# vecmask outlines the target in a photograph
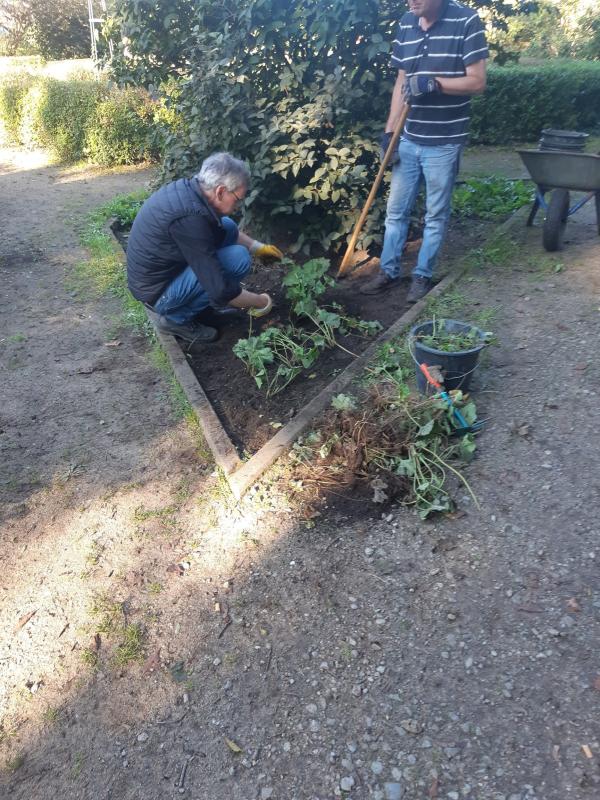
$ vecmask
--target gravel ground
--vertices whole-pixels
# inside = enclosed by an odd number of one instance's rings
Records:
[[[600,796],[600,664],[597,653],[600,630],[597,421],[600,244],[589,205],[569,221],[567,248],[555,259],[542,252],[540,229],[515,228],[457,288],[463,316],[489,309],[498,339],[473,387],[482,415],[490,418],[467,476],[480,508],[457,486],[458,512],[425,523],[402,507],[373,512],[357,500],[309,521],[297,518],[287,497],[270,492],[268,480],[236,508],[196,454],[192,432],[173,420],[162,419],[164,381],[138,360],[144,344],[130,338],[110,356],[110,382],[100,381],[85,397],[104,416],[112,400],[115,424],[134,426],[132,444],[112,450],[99,426],[61,424],[87,452],[86,469],[64,476],[54,429],[40,424],[36,448],[30,438],[30,460],[42,464],[37,484],[18,482],[6,507],[2,542],[1,751],[0,796],[16,799],[151,800],[185,797],[195,800],[442,800],[591,800]],[[125,624],[139,623],[145,632],[143,661],[119,664],[116,629],[99,622],[98,597],[118,602]],[[44,234],[32,222],[32,240],[22,244],[41,248],[35,268],[41,280],[21,286],[42,332],[49,323],[39,298],[56,270],[40,243]],[[14,382],[29,380],[35,366],[49,393],[57,378],[41,368],[41,348],[34,365],[21,353],[21,367],[10,372]],[[153,430],[126,419],[118,397],[131,398],[138,392]],[[91,323],[101,340],[103,318],[112,313],[109,301],[86,301]],[[37,176],[50,205],[57,178],[51,169]],[[22,174],[12,190],[28,200],[32,175]],[[78,201],[91,207],[96,196],[92,179]],[[6,261],[5,301],[18,276]],[[71,301],[58,283],[51,285],[59,306]],[[90,341],[71,337],[74,358]],[[109,453],[118,453],[118,477],[111,476]],[[62,375],[65,391],[81,392],[80,385]],[[11,405],[11,427],[19,414]]]

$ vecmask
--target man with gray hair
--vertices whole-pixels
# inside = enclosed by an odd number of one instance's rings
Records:
[[[253,293],[241,288],[240,281],[249,273],[252,255],[264,261],[281,259],[283,255],[277,247],[260,242],[243,233],[229,216],[244,199],[248,190],[250,175],[246,164],[227,153],[216,153],[206,159],[197,175],[190,179],[180,179],[162,187],[145,202],[135,218],[127,246],[127,267],[128,285],[131,293],[157,315],[157,326],[161,331],[175,335],[185,343],[188,353],[217,338],[217,330],[197,321],[196,316],[210,308],[215,311],[215,316],[235,313],[235,309],[253,309],[253,315],[262,316],[272,310],[270,295]]]

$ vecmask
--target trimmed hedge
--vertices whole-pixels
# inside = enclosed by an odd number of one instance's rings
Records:
[[[485,94],[473,100],[471,127],[471,141],[475,143],[492,144],[533,141],[539,137],[542,129],[548,127],[589,132],[600,125],[600,63],[589,62],[556,61],[546,65],[493,67],[488,68],[488,82]]]
[[[159,140],[156,134],[155,117],[160,110],[160,105],[151,100],[145,90],[119,89],[93,80],[77,79],[60,80],[51,78],[17,74],[0,83],[0,120],[3,124],[5,135],[10,142],[31,148],[40,146],[50,150],[55,158],[62,162],[73,162],[87,157],[91,162],[103,165],[131,164],[158,157]]]

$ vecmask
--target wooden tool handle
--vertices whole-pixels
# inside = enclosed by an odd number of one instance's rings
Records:
[[[358,237],[361,231],[382,179],[388,164],[396,147],[400,136],[404,127],[410,108],[409,104],[405,104],[400,117],[380,166],[379,170],[364,207],[356,224],[350,241],[343,259],[338,270],[337,277],[341,277],[348,271],[350,260],[354,251]]]

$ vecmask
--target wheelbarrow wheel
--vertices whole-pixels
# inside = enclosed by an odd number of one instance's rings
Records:
[[[547,251],[552,252],[562,249],[563,245],[563,237],[566,226],[568,216],[570,200],[569,190],[563,189],[555,189],[552,193],[543,228],[543,246]]]

